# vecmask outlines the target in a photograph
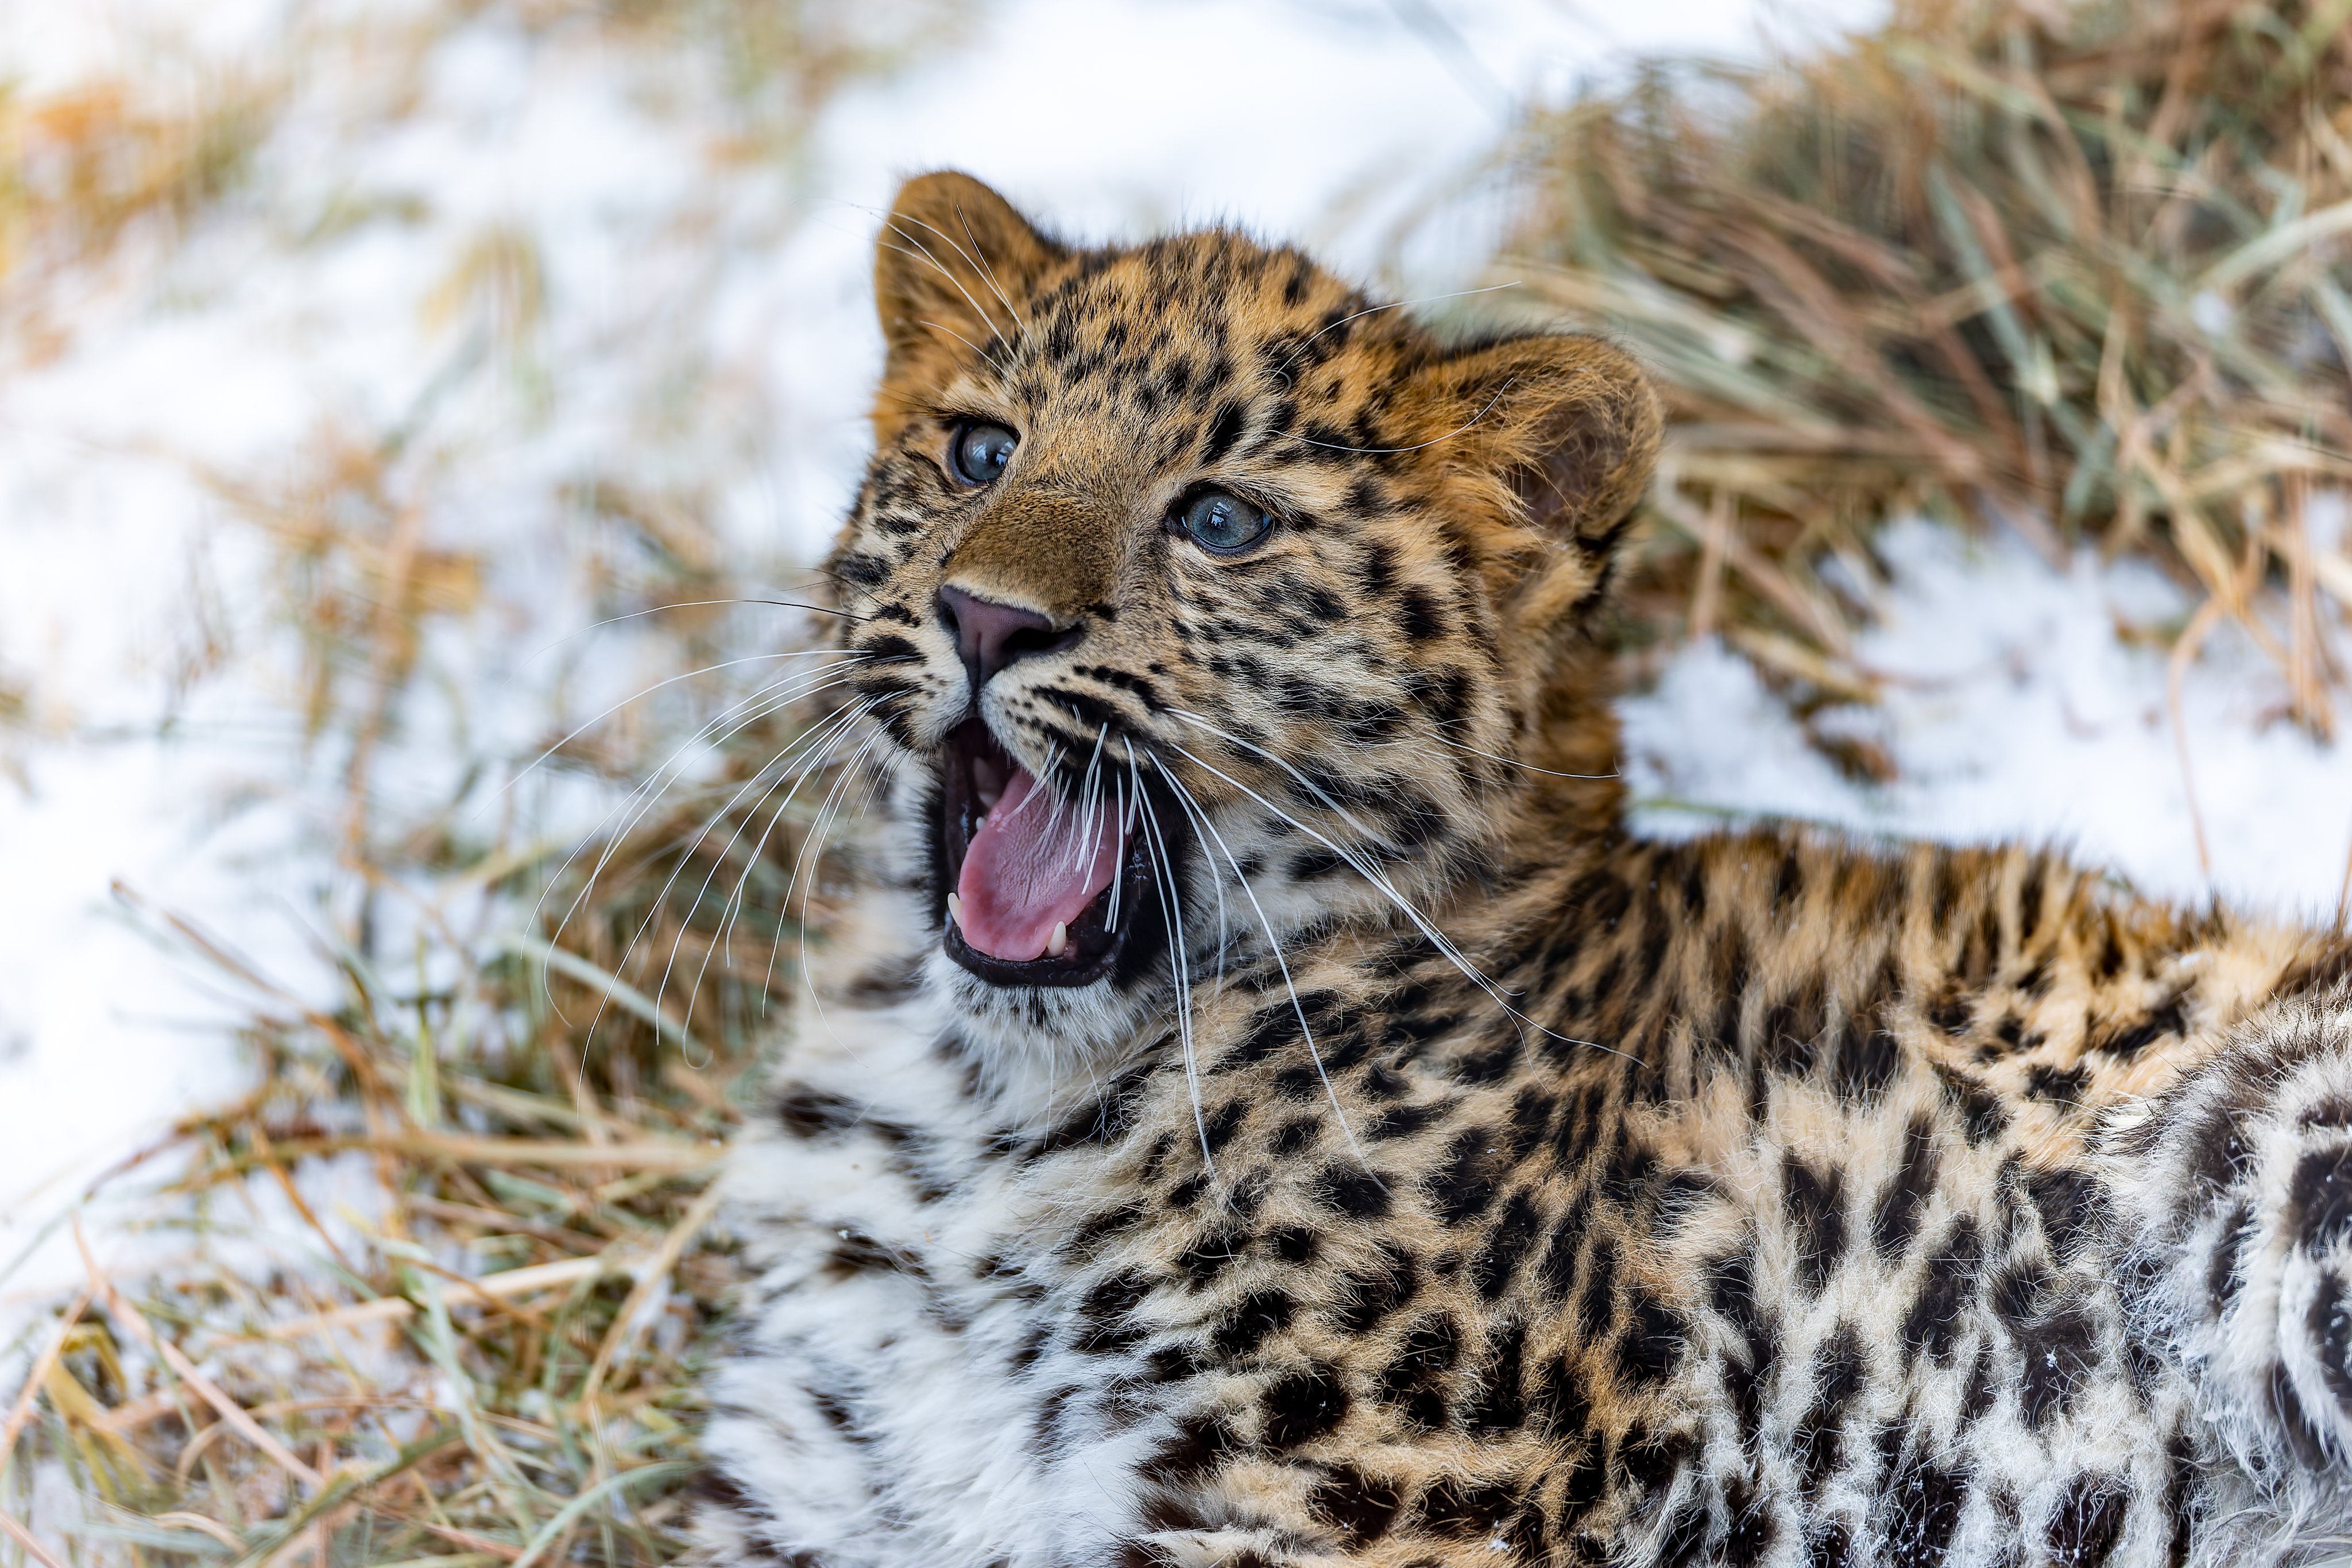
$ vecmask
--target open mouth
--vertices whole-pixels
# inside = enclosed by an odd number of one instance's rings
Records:
[[[1090,983],[1108,972],[1146,915],[1145,902],[1154,895],[1146,835],[1123,820],[1119,794],[1106,787],[1091,808],[1057,797],[1005,752],[976,716],[962,723],[948,740],[944,767],[941,833],[947,894],[945,946],[949,956],[982,978],[1002,985],[1076,986]]]

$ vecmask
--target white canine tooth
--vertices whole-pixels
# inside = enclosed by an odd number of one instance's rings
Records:
[[[961,902],[959,894],[951,892],[946,896],[946,907],[950,921],[960,928],[961,925]]]
[[[1046,950],[1048,956],[1059,957],[1066,951],[1068,945],[1068,931],[1066,923],[1057,922],[1049,936]]]

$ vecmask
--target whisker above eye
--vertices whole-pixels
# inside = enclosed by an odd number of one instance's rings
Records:
[[[958,219],[971,245],[969,250],[936,225],[905,213],[897,214],[892,221],[895,226],[910,221],[937,235],[980,273],[991,292],[1013,319],[1020,335],[1025,339],[1029,334],[1028,324],[1003,288],[977,238],[972,235],[969,219],[959,205]],[[944,273],[946,269],[926,250],[925,258]],[[897,232],[906,235],[901,226]]]
[[[955,287],[973,311],[992,333],[996,330],[993,317],[953,272],[946,267],[919,237],[904,227],[904,214],[895,214],[887,222],[889,232],[915,248],[911,252],[899,246],[887,246],[901,255],[925,262]],[[926,222],[920,225],[938,235],[961,254],[953,240]],[[1016,312],[1014,318],[1016,328],[1021,324]]]
[[[943,333],[961,343],[1008,380],[1013,376],[1010,367],[988,353],[955,329],[941,323],[924,319],[917,321],[918,325]]]

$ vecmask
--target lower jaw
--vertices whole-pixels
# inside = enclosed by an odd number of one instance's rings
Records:
[[[945,923],[943,947],[948,956],[967,970],[990,984],[1003,987],[1078,988],[1095,983],[1110,973],[1125,947],[1125,932],[1107,933],[1108,941],[1099,950],[1062,957],[1045,957],[1026,961],[1005,960],[972,948],[951,920]]]
[[[1151,902],[1156,898],[1155,871],[1140,831],[1131,836],[1125,860],[1112,883],[1071,924],[1067,949],[1061,956],[1044,956],[1024,961],[1001,958],[974,948],[941,907],[942,947],[949,957],[983,981],[1004,988],[1082,988],[1104,980],[1118,970],[1139,929],[1157,912]],[[950,844],[946,867],[949,886],[961,874],[961,857]],[[1111,924],[1114,896],[1117,901],[1116,925]]]

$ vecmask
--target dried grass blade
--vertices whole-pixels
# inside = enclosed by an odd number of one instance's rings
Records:
[[[377,1487],[458,1439],[458,1432],[445,1427],[399,1448],[391,1458],[373,1469],[347,1469],[337,1473],[326,1486],[297,1510],[272,1523],[252,1543],[241,1543],[243,1553],[231,1567],[242,1568],[269,1554],[302,1550],[310,1544],[301,1539],[306,1531],[358,1494]],[[329,1568],[321,1557],[317,1568]]]
[[[30,1531],[12,1515],[0,1510],[0,1534],[5,1534],[27,1553],[42,1568],[68,1568],[64,1562],[53,1554],[32,1534]]]
[[[715,1181],[703,1192],[667,1234],[640,1271],[635,1283],[601,1343],[583,1385],[580,1401],[584,1406],[594,1400],[619,1351],[635,1331],[635,1320],[667,1280],[688,1246],[716,1214],[722,1201],[723,1187]]]
[[[2194,281],[2194,289],[2225,291],[2256,273],[2286,261],[2338,234],[2352,233],[2352,199],[2324,207],[2273,227],[2212,266]]]
[[[1688,635],[1694,640],[1703,640],[1714,633],[1722,591],[1724,559],[1727,545],[1736,526],[1736,499],[1730,491],[1717,488],[1712,498],[1703,522],[1700,559],[1689,622]]]
[[[690,1475],[697,1467],[685,1461],[667,1461],[615,1474],[580,1493],[550,1520],[514,1563],[514,1568],[530,1568],[567,1529],[604,1497],[630,1487]]]
[[[175,1344],[155,1333],[134,1306],[116,1290],[96,1262],[78,1221],[73,1231],[91,1282],[92,1294],[104,1304],[109,1315],[165,1362],[181,1380],[212,1406],[228,1426],[280,1467],[312,1489],[323,1484],[319,1473],[257,1423],[246,1410],[197,1369]]]
[[[458,1305],[485,1304],[571,1286],[611,1273],[630,1271],[627,1263],[616,1258],[602,1254],[522,1268],[478,1277],[463,1284],[445,1281],[440,1285],[446,1299]],[[268,1338],[290,1339],[321,1332],[402,1321],[416,1312],[415,1304],[402,1296],[387,1297],[271,1324],[264,1332]]]
[[[524,933],[515,932],[499,938],[499,946],[506,950],[533,960],[604,995],[653,1028],[663,1040],[701,1061],[710,1060],[713,1053],[692,1035],[683,1024],[669,1016],[640,990],[580,956]]]
[[[414,1158],[503,1168],[532,1166],[552,1169],[583,1166],[631,1168],[647,1172],[694,1173],[716,1164],[724,1156],[719,1146],[648,1140],[627,1144],[595,1145],[412,1131],[375,1136],[362,1134],[284,1140],[277,1148],[283,1156],[320,1155],[351,1151],[381,1151]],[[260,1161],[248,1154],[218,1162],[184,1185],[197,1186],[236,1179],[258,1166]]]
[[[60,1316],[49,1340],[32,1364],[18,1396],[12,1405],[5,1423],[0,1423],[0,1476],[5,1474],[15,1454],[16,1442],[36,1406],[39,1391],[61,1354],[67,1339],[93,1298],[94,1291],[86,1288]]]
[[[152,1522],[174,1528],[191,1530],[209,1536],[232,1551],[243,1552],[247,1543],[217,1521],[203,1515],[184,1511],[173,1511],[152,1516]]]

